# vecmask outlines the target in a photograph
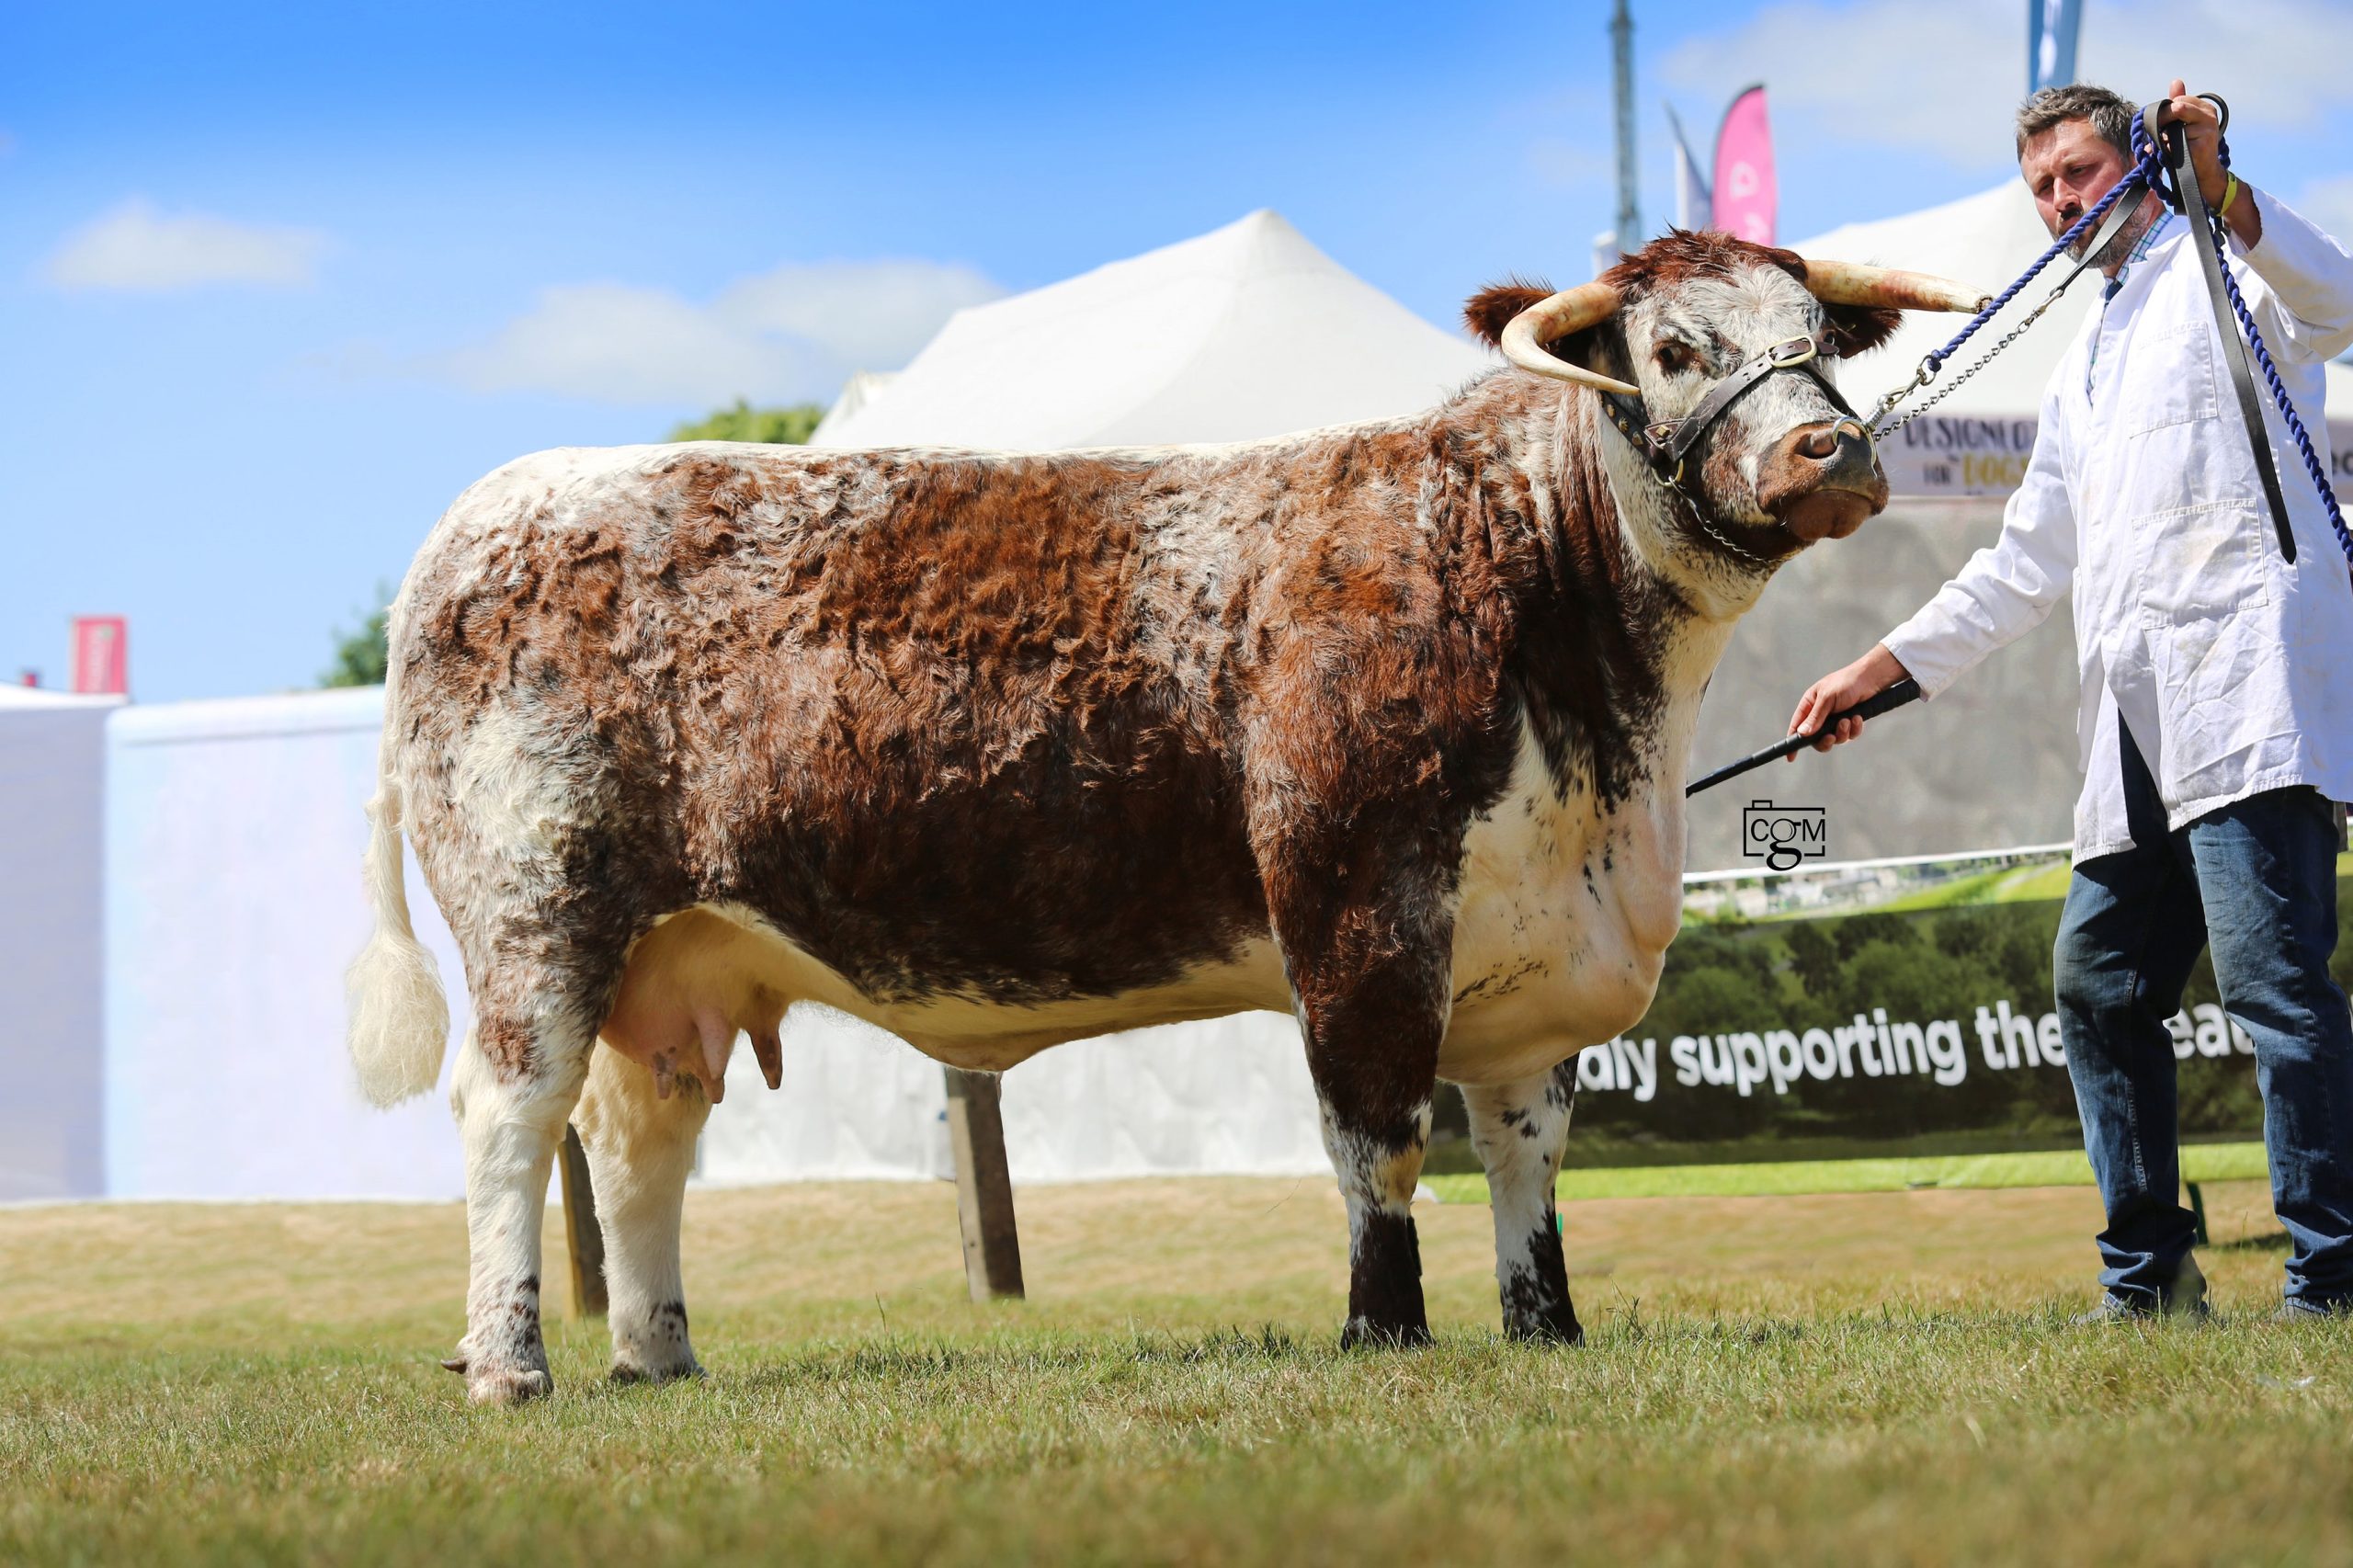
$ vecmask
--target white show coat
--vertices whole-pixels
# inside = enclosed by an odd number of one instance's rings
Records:
[[[1932,699],[1987,653],[2038,625],[2071,585],[2081,673],[2079,733],[2086,780],[2075,813],[2075,849],[2079,861],[2129,848],[2117,723],[2127,724],[2159,786],[2170,830],[2256,791],[2302,784],[2336,801],[2353,799],[2353,590],[2346,558],[2258,369],[2256,382],[2299,553],[2292,566],[2283,560],[2225,364],[2188,222],[2172,215],[2146,256],[2126,267],[2120,290],[2086,322],[2047,389],[2027,474],[2006,506],[2003,532],[1883,642]],[[2245,187],[2239,199],[2260,200],[2264,233],[2251,252],[2231,236],[2233,272],[2326,470],[2324,363],[2353,345],[2353,255],[2268,195]]]

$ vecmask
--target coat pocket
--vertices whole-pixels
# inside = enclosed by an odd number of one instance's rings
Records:
[[[2150,641],[2165,736],[2165,775],[2177,792],[2196,795],[2216,792],[2206,772],[2243,751],[2248,727],[2267,722],[2265,694],[2278,665],[2280,638],[2273,609],[2261,509],[2243,501],[2229,501],[2148,513],[2135,525],[2143,548],[2141,605]]]
[[[2200,319],[2159,327],[2146,325],[2135,333],[2122,369],[2124,378],[2119,386],[2124,431],[2130,437],[2220,416],[2211,324]]]
[[[2141,608],[2152,623],[2177,626],[2201,619],[2229,618],[2269,602],[2270,589],[2263,547],[2266,538],[2260,508],[2248,501],[2234,499],[2153,511],[2137,518],[2130,528],[2143,553]]]

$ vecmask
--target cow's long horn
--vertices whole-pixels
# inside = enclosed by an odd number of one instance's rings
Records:
[[[1842,262],[1805,260],[1807,289],[1824,303],[1974,313],[1990,302],[1990,298],[1954,281],[1927,274]]]
[[[1501,352],[1512,365],[1535,374],[1640,398],[1641,389],[1563,359],[1546,351],[1543,344],[1593,325],[1613,314],[1621,301],[1617,288],[1605,283],[1592,282],[1556,293],[1519,312],[1506,326],[1498,340]]]

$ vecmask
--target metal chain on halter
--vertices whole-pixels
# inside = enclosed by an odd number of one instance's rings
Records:
[[[1927,414],[1969,381],[2030,328],[2064,293],[2077,274],[2062,282],[2038,306],[1959,374],[1942,384],[1933,394],[1890,424],[1884,422],[1897,404],[1932,381],[1935,372],[1925,362],[1915,381],[1890,391],[1874,410],[1866,424],[1874,445],[1902,432],[1909,424]]]
[[[1763,556],[1745,548],[1726,537],[1711,525],[1697,505],[1676,491],[1697,524],[1708,536],[1727,550],[1759,565],[1773,565],[1777,558]]]
[[[2030,327],[2093,262],[2107,242],[2096,233],[2081,262],[2038,307],[1956,379],[1897,423],[1882,428],[1881,425],[1896,405],[1934,382],[1945,363],[1984,325],[2006,308],[2045,267],[2082,236],[2094,230],[2130,192],[2150,189],[2162,168],[2154,151],[2144,151],[2126,176],[2053,242],[2018,278],[1992,299],[1951,340],[1925,357],[1913,380],[1888,392],[1866,424],[1874,443],[1903,429],[1914,419],[1937,405]]]

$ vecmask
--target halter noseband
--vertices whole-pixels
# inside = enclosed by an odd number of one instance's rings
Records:
[[[1807,336],[1778,343],[1755,355],[1732,374],[1716,382],[1689,415],[1677,421],[1652,421],[1640,399],[1611,392],[1599,392],[1603,411],[1614,426],[1643,456],[1656,476],[1697,508],[1701,501],[1696,490],[1685,484],[1686,460],[1692,449],[1740,398],[1776,370],[1802,369],[1821,386],[1837,411],[1847,416],[1836,427],[1852,425],[1868,444],[1869,433],[1828,377],[1819,368],[1819,360],[1836,357],[1836,351]]]

